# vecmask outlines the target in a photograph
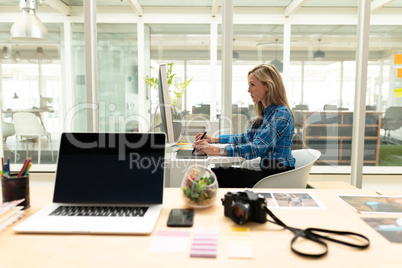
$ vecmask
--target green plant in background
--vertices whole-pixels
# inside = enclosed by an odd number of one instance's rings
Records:
[[[168,63],[167,66],[167,80],[169,88],[170,105],[174,106],[178,106],[178,102],[177,102],[182,96],[185,91],[192,80],[193,78],[190,79],[184,82],[178,83],[174,83],[174,78],[176,75],[173,71],[173,67],[174,63]],[[156,90],[158,89],[158,78],[156,77],[147,77],[142,79],[152,88]],[[175,88],[171,89],[171,85],[175,86],[173,87]]]

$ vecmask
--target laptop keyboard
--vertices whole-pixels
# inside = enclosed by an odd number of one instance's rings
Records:
[[[91,206],[60,206],[48,216],[87,216],[108,217],[143,217],[147,211],[148,207],[113,207]]]

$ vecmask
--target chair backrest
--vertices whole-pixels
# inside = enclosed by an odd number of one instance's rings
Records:
[[[333,105],[327,104],[328,105],[324,105],[323,110],[337,110],[337,105]]]
[[[301,111],[306,110],[308,111],[309,110],[309,106],[305,104],[299,104],[297,105],[292,109],[296,111],[298,110]]]
[[[233,134],[238,134],[246,132],[249,126],[249,124],[247,116],[243,114],[234,114],[232,115],[233,129]]]
[[[292,151],[292,155],[295,157],[296,161],[295,165],[295,169],[277,174],[265,177],[255,184],[253,188],[306,188],[307,182],[311,168],[316,160],[320,157],[321,153],[320,151],[312,149],[304,149],[300,150],[296,150]]]
[[[8,138],[6,137],[11,136],[15,134],[15,129],[14,124],[2,121],[1,124],[2,122],[2,134],[3,138]]]
[[[19,135],[29,136],[30,135],[47,135],[47,133],[39,121],[38,117],[35,114],[27,112],[22,112],[18,113],[14,113],[13,117],[15,129],[16,134]]]
[[[385,119],[402,119],[402,107],[393,106],[393,107],[388,108],[385,113],[384,118]]]

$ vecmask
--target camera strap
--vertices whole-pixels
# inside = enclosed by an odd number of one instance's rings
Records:
[[[265,206],[264,210],[274,221],[267,219],[267,221],[278,225],[290,231],[295,235],[291,242],[291,250],[295,253],[302,256],[307,257],[320,258],[328,253],[328,246],[324,240],[326,240],[352,247],[362,249],[367,248],[370,244],[370,240],[366,236],[354,232],[333,230],[316,228],[298,229],[300,228],[289,227],[278,218]],[[323,251],[318,253],[311,253],[303,252],[295,248],[294,245],[298,238],[303,238],[319,244],[323,247]],[[320,233],[324,233],[336,235],[341,236],[348,236],[356,239],[361,238],[359,243],[353,243],[342,240],[337,239],[319,234]]]

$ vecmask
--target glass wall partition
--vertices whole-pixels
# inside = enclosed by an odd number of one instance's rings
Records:
[[[143,78],[138,78],[137,24],[97,24],[97,46],[98,80],[99,124],[99,131],[104,132],[115,131],[130,132],[134,132],[138,131],[138,118],[134,118],[138,113],[139,100],[138,95],[138,81]],[[84,25],[80,23],[72,25],[72,40],[74,95],[74,115],[72,124],[75,131],[86,131],[86,110],[83,106],[86,102],[85,73],[85,58]]]
[[[402,88],[402,60],[400,60],[402,52],[402,27],[398,25],[370,25],[370,32],[368,77],[366,101],[367,116],[366,121],[366,129],[365,152],[371,152],[371,154],[365,153],[364,158],[371,161],[366,161],[365,165],[393,166],[401,166],[402,162],[402,97],[398,93],[398,89]],[[377,154],[375,159],[371,156],[375,153]],[[374,140],[374,136],[380,138]]]
[[[138,82],[143,80],[138,77],[138,61],[137,38],[137,28],[136,24],[97,24],[97,31],[98,84],[99,118],[99,131],[114,132],[114,131],[125,132],[138,132],[138,125],[140,121],[136,117],[138,110],[140,100],[138,96]]]
[[[290,70],[289,77],[290,81],[288,91],[292,92],[289,100],[295,115],[295,126],[294,149],[313,148],[321,151],[320,160],[315,164],[332,166],[345,165],[350,165],[351,149],[353,108],[355,85],[355,66],[356,26],[344,25],[291,25],[291,32]]]
[[[211,80],[210,47],[211,42],[210,29],[210,25],[204,24],[147,24],[150,34],[151,77],[157,77],[158,73],[159,64],[164,63],[168,64],[168,70],[171,69],[171,83],[169,87],[170,93],[171,103],[175,110],[175,120],[181,120],[183,124],[188,124],[184,122],[203,121],[205,122],[210,121],[212,95],[217,93],[211,90]],[[151,109],[154,125],[157,125],[159,120],[157,110],[159,102],[157,90],[149,87],[152,102]],[[193,123],[184,130],[182,131],[184,138],[195,135],[197,131],[201,131],[196,127],[197,123]],[[178,88],[174,85],[180,84],[188,81],[188,85],[183,88]]]
[[[9,33],[12,24],[2,24],[1,30],[2,40],[0,64],[1,89],[1,103],[4,157],[21,164],[28,157],[32,157],[32,163],[51,164],[56,162],[59,137],[62,123],[61,109],[62,75],[62,58],[61,53],[64,45],[62,24],[44,24],[49,33],[47,41],[31,43],[11,41]],[[36,136],[35,138],[27,138],[20,133],[21,126],[28,127],[31,135]],[[34,132],[35,125],[43,130],[44,135]]]

